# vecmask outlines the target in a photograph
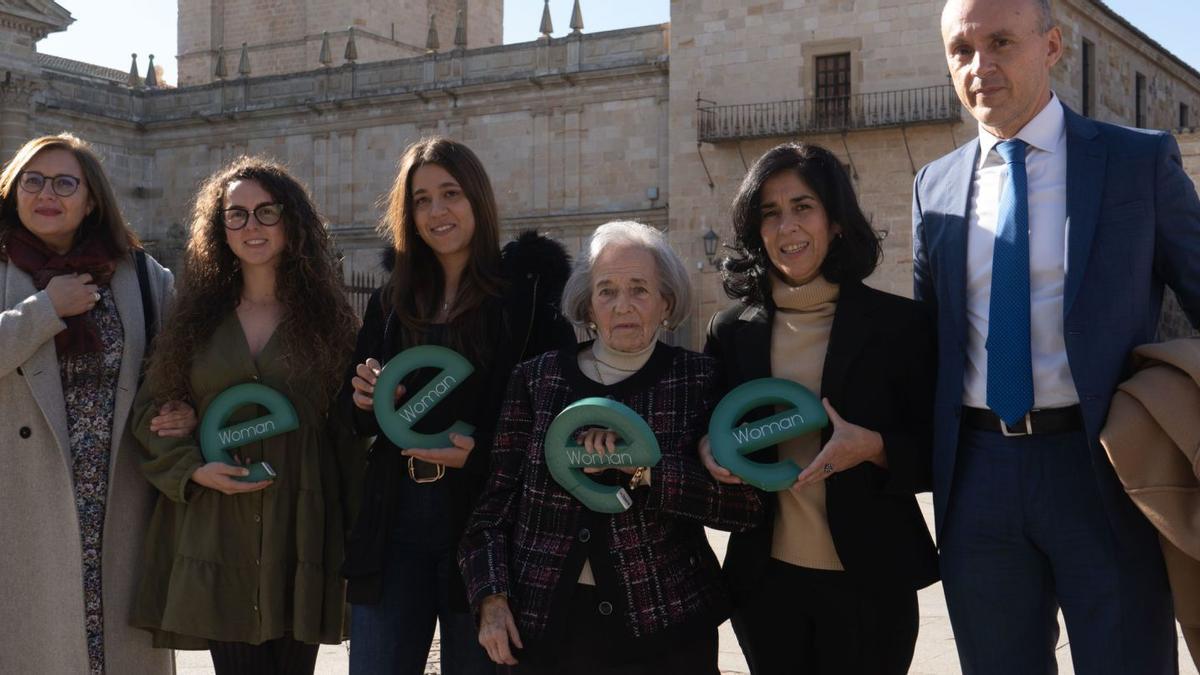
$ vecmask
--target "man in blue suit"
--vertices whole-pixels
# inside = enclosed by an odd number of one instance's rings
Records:
[[[1062,34],[1053,22],[1049,0],[949,0],[942,13],[942,31],[948,65],[961,101],[978,122],[979,138],[920,170],[914,189],[914,295],[935,309],[940,340],[934,451],[934,498],[945,592],[964,674],[1033,675],[1056,672],[1057,608],[1063,609],[1076,674],[1153,675],[1178,672],[1172,603],[1155,534],[1123,492],[1096,439],[1132,347],[1154,340],[1165,284],[1173,288],[1193,325],[1200,323],[1200,199],[1181,166],[1178,146],[1169,134],[1128,129],[1085,119],[1066,108],[1050,89],[1050,70],[1063,54]]]

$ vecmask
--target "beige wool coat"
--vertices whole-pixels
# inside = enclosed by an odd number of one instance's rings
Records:
[[[9,263],[0,262],[0,461],[4,475],[0,501],[0,673],[50,673],[68,675],[88,672],[81,553],[81,536],[74,497],[72,463],[64,398],[53,336],[66,327],[56,314],[46,292],[36,290],[29,275]],[[136,270],[131,258],[120,262],[110,283],[125,334],[115,407],[102,558],[106,672],[110,675],[171,673],[174,669],[171,651],[151,648],[151,633],[129,626],[144,539],[153,503],[153,488],[141,475],[135,441],[125,428],[137,388],[145,347],[143,310]],[[172,291],[172,273],[148,258],[150,285],[159,318]]]
[[[1200,667],[1200,338],[1185,338],[1163,343],[1142,345],[1134,350],[1133,359],[1137,372],[1119,386],[1099,439],[1128,495],[1157,530],[1174,599],[1174,609],[1194,663]]]

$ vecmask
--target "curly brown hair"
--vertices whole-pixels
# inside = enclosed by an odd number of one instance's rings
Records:
[[[196,350],[211,338],[217,326],[239,304],[244,284],[238,259],[227,244],[223,216],[227,188],[233,181],[254,180],[283,206],[281,225],[287,228],[286,244],[277,271],[276,294],[285,311],[277,331],[281,331],[284,358],[319,376],[324,403],[328,406],[339,388],[352,356],[359,322],[344,293],[337,255],[330,235],[306,188],[279,163],[262,157],[240,157],[208,178],[196,196],[180,287],[170,315],[155,343],[147,375],[160,401],[188,398],[190,365]]]

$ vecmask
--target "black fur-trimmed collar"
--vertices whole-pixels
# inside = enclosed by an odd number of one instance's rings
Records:
[[[538,233],[534,230],[527,230],[520,233],[517,238],[504,246],[502,250],[502,267],[505,278],[514,281],[539,276],[543,287],[561,290],[570,274],[571,259],[563,244]]]

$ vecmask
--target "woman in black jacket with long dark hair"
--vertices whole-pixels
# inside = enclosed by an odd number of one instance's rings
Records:
[[[848,176],[837,158],[823,147],[786,143],[767,152],[750,168],[733,203],[734,242],[723,280],[727,294],[740,302],[713,316],[705,351],[718,359],[729,387],[768,375],[797,381],[822,397],[831,424],[824,429],[759,451],[749,458],[763,463],[789,459],[804,469],[794,484],[768,501],[772,515],[764,527],[732,535],[724,567],[737,603],[733,623],[753,674],[893,675],[908,672],[919,626],[916,590],[937,581],[936,553],[913,494],[929,489],[931,425],[935,359],[932,326],[916,303],[863,285],[880,260],[880,242],[860,209]],[[702,459],[718,481],[739,482],[701,444]]]
[[[557,244],[529,232],[500,251],[497,208],[490,181],[477,157],[466,146],[440,137],[414,143],[403,155],[381,227],[393,244],[390,278],[370,299],[360,332],[349,392],[358,433],[378,436],[367,460],[358,516],[350,532],[344,568],[352,610],[351,673],[423,673],[436,619],[440,620],[442,672],[451,675],[490,673],[495,669],[477,641],[476,628],[455,563],[457,543],[486,476],[492,432],[509,374],[517,362],[574,341],[572,332],[557,310],[557,299],[569,270],[565,251]],[[381,431],[372,411],[374,387],[381,365],[405,349],[420,345],[440,345],[454,350],[471,362],[475,370],[413,427],[416,432],[437,433],[460,419],[476,427],[472,436],[451,434],[452,448],[397,448]],[[402,387],[414,392],[432,377],[419,370],[403,380]]]

